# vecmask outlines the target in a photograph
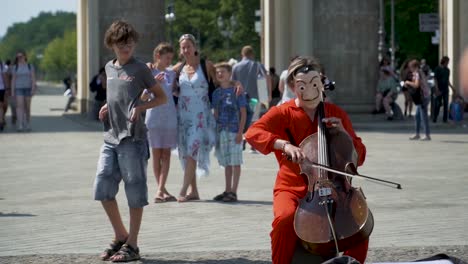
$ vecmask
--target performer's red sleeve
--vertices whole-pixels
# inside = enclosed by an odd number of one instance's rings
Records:
[[[257,150],[266,155],[275,150],[273,147],[276,140],[281,137],[274,131],[279,131],[284,130],[284,124],[285,120],[282,120],[280,111],[277,107],[273,107],[266,113],[257,121],[253,123],[247,131],[245,135],[246,141],[251,145]]]

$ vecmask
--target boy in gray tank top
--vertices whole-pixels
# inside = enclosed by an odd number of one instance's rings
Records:
[[[147,180],[146,173],[149,154],[145,125],[143,116],[147,109],[166,103],[167,99],[163,90],[156,82],[147,66],[143,63],[133,58],[133,53],[138,38],[138,34],[131,25],[123,21],[115,21],[105,33],[105,45],[114,51],[116,58],[108,63],[105,68],[107,77],[107,102],[100,110],[99,117],[104,123],[104,143],[101,149],[94,186],[94,198],[101,202],[114,230],[114,237],[112,243],[99,257],[103,260],[109,260],[117,262],[124,262],[140,259],[139,250],[137,240],[143,213],[143,207],[148,204],[147,199]],[[130,213],[129,233],[123,224],[115,197],[121,180],[123,179]],[[155,99],[143,102],[140,98],[145,89],[153,93]]]

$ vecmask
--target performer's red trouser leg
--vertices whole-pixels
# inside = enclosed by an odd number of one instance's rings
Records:
[[[270,234],[272,246],[272,264],[287,264],[291,263],[295,250],[298,239],[293,226],[295,213],[298,203],[298,196],[292,193],[283,191],[284,192],[276,192],[274,199],[274,220],[272,224],[273,229]],[[364,263],[367,255],[369,239],[345,251],[344,254],[353,257],[361,263]]]
[[[289,264],[292,260],[298,238],[294,230],[293,224],[295,212],[297,207],[297,196],[288,192],[279,192],[275,194],[274,201],[274,220],[272,224],[273,229],[271,233],[270,233],[272,245],[272,264]]]
[[[345,251],[343,254],[346,255],[350,256],[354,258],[361,263],[364,263],[367,255],[368,250],[368,246],[369,240],[367,239],[361,243],[357,244],[356,246]]]

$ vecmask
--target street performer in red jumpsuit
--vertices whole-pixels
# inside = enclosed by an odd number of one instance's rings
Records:
[[[293,225],[296,208],[298,207],[298,201],[306,195],[308,183],[306,177],[301,176],[299,164],[306,158],[301,149],[293,144],[299,144],[308,136],[317,132],[318,122],[324,122],[328,127],[332,126],[347,132],[352,139],[358,156],[358,166],[362,165],[365,159],[366,149],[361,140],[355,133],[349,118],[345,111],[332,103],[324,103],[325,116],[324,120],[317,120],[316,110],[320,102],[324,88],[322,81],[321,66],[311,57],[299,57],[292,61],[289,67],[287,80],[289,87],[293,87],[297,97],[279,106],[272,108],[249,128],[245,136],[248,143],[263,154],[274,152],[279,165],[279,169],[274,188],[274,217],[271,234],[272,252],[272,260],[274,264],[286,264],[291,262],[299,239],[296,234]],[[350,256],[364,264],[368,248],[368,239],[354,247],[345,251],[344,255]]]

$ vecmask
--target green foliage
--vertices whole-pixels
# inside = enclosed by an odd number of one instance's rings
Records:
[[[255,15],[255,10],[260,8],[260,1],[252,0],[236,1],[238,0],[174,0],[176,19],[173,23],[172,34],[169,38],[175,44],[175,48],[178,49],[178,39],[182,34],[189,33],[193,34],[197,39],[198,43],[198,47],[201,51],[202,55],[207,57],[214,62],[226,61],[232,58],[239,59],[241,48],[245,45],[250,45],[254,47],[258,60],[260,57],[260,36],[254,31]],[[218,17],[222,17],[225,26],[232,31],[231,39],[222,35],[221,30],[218,26]],[[231,27],[230,20],[231,16],[235,17],[236,22],[234,27]]]
[[[24,23],[16,23],[9,27],[6,34],[0,42],[0,58],[5,60],[9,58],[13,59],[17,50],[25,50],[28,56],[29,62],[37,66],[40,77],[45,72],[49,77],[58,76],[55,78],[64,78],[59,74],[63,74],[72,69],[76,69],[76,14],[69,12],[63,12],[59,11],[54,13],[48,12],[44,12]],[[48,47],[50,44],[57,49],[61,45],[59,51],[66,51],[66,55],[62,54],[61,56],[69,58],[68,64],[62,64],[51,66],[51,61],[59,61],[50,59],[45,64],[41,61],[46,58],[45,49],[54,50]],[[60,38],[64,43],[60,44]],[[74,41],[72,45],[70,41]],[[48,74],[50,70],[52,74]],[[53,53],[49,51],[49,54]],[[73,67],[69,64],[73,64]]]
[[[399,0],[395,0],[395,35],[396,57],[397,65],[401,63],[408,58],[413,58],[420,59],[425,58],[428,65],[430,65],[432,69],[438,65],[438,45],[431,44],[431,37],[435,35],[434,32],[419,32],[419,13],[438,13],[438,0],[415,0],[411,1]],[[386,1],[385,24],[385,28],[387,39],[387,47],[390,47],[391,21],[391,1]]]
[[[57,38],[50,42],[44,51],[43,58],[40,65],[42,69],[46,69],[45,74],[45,79],[53,80],[57,80],[62,78],[67,75],[70,75],[76,72],[77,67],[76,65],[77,57],[76,59],[77,49],[77,38],[76,31],[66,32],[63,38]]]

